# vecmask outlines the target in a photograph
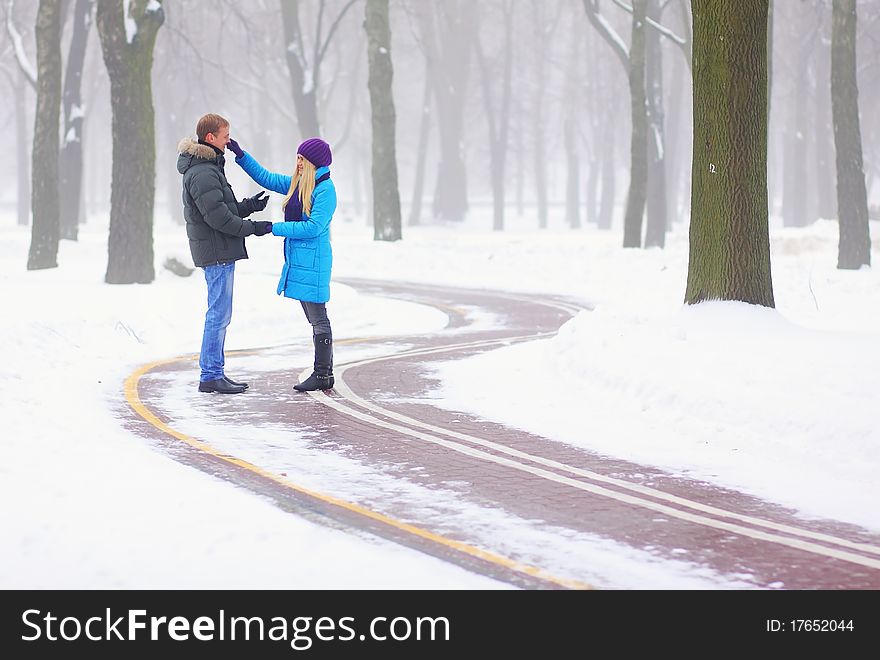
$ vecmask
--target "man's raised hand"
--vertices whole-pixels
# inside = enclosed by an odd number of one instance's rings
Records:
[[[249,198],[245,199],[249,201],[253,212],[260,211],[264,210],[268,202],[269,197],[265,190]]]

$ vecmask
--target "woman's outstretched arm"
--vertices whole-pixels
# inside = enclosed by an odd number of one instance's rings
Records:
[[[277,193],[286,195],[289,190],[292,176],[270,172],[254,159],[248,152],[244,152],[242,156],[236,157],[235,161],[257,184],[267,189]]]

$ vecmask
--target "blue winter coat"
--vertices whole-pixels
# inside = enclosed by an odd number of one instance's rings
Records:
[[[308,302],[323,303],[329,300],[332,263],[332,250],[330,242],[329,228],[337,203],[335,188],[333,183],[329,178],[317,184],[311,198],[311,212],[308,216],[303,213],[303,220],[294,222],[274,222],[272,232],[275,236],[284,236],[284,264],[277,290],[278,294],[284,293],[286,297]],[[286,195],[290,186],[292,176],[269,172],[246,151],[243,156],[235,160],[258,185],[277,193]],[[316,179],[329,172],[328,167],[321,167],[316,170]]]

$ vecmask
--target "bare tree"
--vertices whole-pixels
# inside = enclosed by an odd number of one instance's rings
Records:
[[[83,127],[84,109],[81,96],[82,74],[88,37],[93,18],[94,0],[76,0],[74,11],[74,22],[66,66],[62,99],[64,115],[64,135],[61,146],[60,157],[60,210],[61,238],[76,240],[78,236],[78,230],[81,202],[83,156]]]
[[[325,0],[321,0],[318,7],[313,39],[311,57],[307,52],[307,45],[304,40],[300,17],[301,0],[279,0],[281,8],[285,45],[285,51],[291,86],[291,90],[300,132],[303,137],[320,136],[319,111],[317,105],[317,92],[320,87],[321,67],[329,45],[344,16],[356,0],[348,0],[332,21],[326,35],[323,32],[323,22],[326,5]]]
[[[606,130],[602,138],[602,183],[600,207],[597,222],[599,229],[611,230],[613,219],[613,211],[616,188],[615,161],[615,155],[617,147],[613,130]],[[608,105],[604,111],[608,126],[613,123],[613,113],[612,106]]]
[[[464,105],[468,82],[470,56],[476,30],[475,5],[471,0],[444,0],[436,3],[426,3],[428,7],[419,12],[421,37],[429,67],[436,105],[440,145],[440,158],[433,202],[433,213],[436,218],[453,221],[462,221],[468,209],[466,168],[463,151]]]
[[[36,67],[30,62],[25,51],[22,37],[16,26],[14,18],[14,0],[7,0],[4,24],[11,44],[10,50],[16,62],[17,73],[13,74],[4,67],[3,70],[9,82],[14,100],[15,127],[16,135],[17,209],[17,225],[27,226],[30,220],[31,208],[30,174],[31,174],[26,102],[29,95],[28,90],[36,91]]]
[[[590,87],[585,91],[588,107],[587,115],[590,126],[590,172],[587,199],[588,210],[586,222],[595,222],[599,229],[606,230],[611,229],[613,218],[613,207],[615,195],[615,154],[617,149],[616,112],[614,105],[605,101],[619,92],[615,88],[615,77],[608,72],[608,68],[594,65],[590,69],[599,72],[599,76],[591,76],[588,80]],[[586,40],[588,62],[598,63],[599,58],[599,49],[604,47],[595,40]]]
[[[623,247],[640,247],[642,243],[642,224],[647,196],[647,143],[648,123],[645,81],[645,29],[647,0],[634,0],[632,7],[633,13],[631,42],[629,48],[599,13],[597,0],[582,0],[588,18],[605,41],[611,46],[627,73],[629,80],[632,126],[630,157],[631,180],[625,209]]]
[[[532,160],[534,171],[535,192],[537,205],[538,227],[544,230],[548,225],[547,174],[547,158],[545,124],[548,80],[547,65],[550,49],[561,15],[561,4],[557,4],[555,14],[548,15],[548,3],[543,0],[532,0],[530,13],[533,27],[537,37],[529,50],[535,54],[531,58],[534,68],[534,88],[530,95],[530,109],[532,113],[531,131],[534,156]]]
[[[41,0],[37,15],[35,31],[37,47],[37,103],[35,119],[32,158],[32,192],[31,202],[33,217],[31,240],[27,265],[28,270],[51,268],[57,267],[57,257],[60,231],[59,222],[58,162],[59,158],[59,120],[61,96],[61,72],[62,66],[60,49],[62,6],[61,0]]]
[[[17,224],[21,226],[28,226],[30,216],[30,171],[26,117],[27,79],[21,71],[11,71],[5,67],[0,67],[9,85],[14,106],[14,120],[16,139],[15,150],[16,154],[17,190]]]
[[[581,228],[580,205],[580,161],[579,146],[581,142],[579,116],[583,111],[582,100],[579,92],[584,85],[581,67],[583,56],[580,51],[583,40],[581,27],[575,21],[571,21],[571,39],[570,44],[571,62],[568,67],[563,106],[563,140],[566,159],[565,214],[566,224],[573,229]],[[591,177],[598,171],[598,167],[593,167],[590,173]]]
[[[491,182],[493,194],[493,229],[499,231],[504,229],[505,168],[510,117],[512,79],[512,41],[513,3],[509,0],[502,0],[500,5],[503,29],[501,52],[490,62],[484,52],[479,33],[475,43],[478,64],[482,82],[484,107],[488,124],[490,155]],[[499,78],[500,91],[495,92],[493,82]]]
[[[418,107],[419,121],[418,137],[416,142],[415,161],[413,180],[413,187],[407,224],[414,227],[420,224],[424,193],[425,173],[430,134],[434,117],[432,112],[433,90],[431,76],[431,65],[425,44],[415,27],[415,14],[421,15],[425,4],[419,0],[413,0],[402,5],[403,9],[415,38],[415,43],[423,57],[423,73],[421,77],[422,90],[422,100]]]
[[[856,71],[856,33],[857,17],[855,0],[833,0],[831,84],[832,108],[836,153],[839,230],[838,269],[857,269],[870,263],[870,241],[867,203],[858,106],[858,89]]]
[[[14,16],[14,0],[8,0],[6,8],[6,14],[5,21],[6,31],[12,45],[12,52],[21,71],[27,81],[34,90],[37,91],[37,69],[30,61],[25,50],[22,37],[15,23]]]
[[[412,226],[420,225],[421,210],[424,191],[425,168],[429,135],[432,115],[431,110],[432,88],[426,65],[426,69],[423,90],[422,101],[420,107],[419,129],[416,154],[416,163],[412,197],[408,222]]]
[[[667,202],[666,151],[661,34],[656,29],[646,31],[646,99],[648,111],[648,156],[649,162],[647,188],[647,218],[644,243],[646,247],[664,247],[667,228]],[[648,18],[660,21],[662,8],[660,0],[648,0],[647,11]]]
[[[614,0],[614,4],[632,14],[632,36],[629,48],[599,12],[598,0],[582,0],[590,22],[611,47],[626,70],[629,79],[632,123],[631,148],[631,176],[624,221],[624,247],[639,247],[642,243],[642,222],[646,206],[649,210],[645,246],[664,246],[667,211],[666,191],[666,168],[662,90],[662,71],[660,64],[659,35],[671,41],[680,49],[690,69],[691,63],[690,34],[682,38],[660,23],[659,18],[669,1],[652,0],[650,11],[646,0],[635,0],[631,6],[620,0]],[[679,0],[686,33],[689,27],[683,0]],[[648,157],[650,150],[652,168],[649,174]],[[651,31],[650,37],[644,33],[646,28]],[[648,47],[652,52],[646,57]],[[651,172],[654,176],[651,184]]]
[[[128,16],[124,15],[123,0],[98,0],[97,23],[104,60],[111,84],[112,129],[113,149],[110,226],[108,245],[108,263],[104,281],[111,284],[148,283],[154,280],[153,213],[155,198],[155,127],[151,77],[154,47],[157,33],[164,21],[164,10],[159,0],[130,0]]]
[[[831,115],[830,56],[831,17],[823,0],[815,0],[814,10],[820,23],[818,37],[814,44],[813,61],[815,66],[810,79],[810,86],[813,93],[813,129],[811,133],[815,136],[814,153],[812,160],[812,183],[811,188],[815,188],[816,204],[815,217],[826,219],[837,217],[834,167],[833,124]]]
[[[770,261],[767,191],[767,48],[768,0],[741,0],[735,4],[724,0],[692,0],[694,22],[693,93],[694,122],[690,238],[690,255],[685,303],[692,304],[707,300],[737,300],[769,307],[774,306]]]
[[[811,199],[814,187],[808,185],[808,139],[810,135],[808,114],[812,105],[809,101],[810,81],[813,71],[813,52],[818,41],[820,24],[812,12],[804,11],[804,7],[787,4],[776,8],[777,28],[785,43],[789,44],[777,58],[777,65],[784,68],[785,75],[779,78],[776,83],[778,90],[783,92],[787,103],[779,106],[778,112],[785,115],[785,121],[780,121],[782,148],[782,215],[785,227],[803,227],[813,222]]]
[[[389,0],[367,0],[365,8],[365,28],[368,41],[369,87],[372,111],[372,165],[374,240],[392,241],[401,239],[401,219],[396,152],[396,116],[392,90],[393,70],[391,55],[391,35],[389,17]]]

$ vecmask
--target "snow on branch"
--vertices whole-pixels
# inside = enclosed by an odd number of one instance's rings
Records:
[[[623,40],[599,12],[594,0],[583,0],[585,11],[589,20],[599,33],[610,45],[621,63],[628,72],[629,69],[629,48]]]
[[[323,45],[320,50],[316,59],[316,66],[318,66],[323,59],[333,35],[347,11],[351,8],[355,1],[356,0],[349,0],[349,2],[342,8],[329,30]],[[320,25],[319,23],[318,33],[320,36]]]
[[[669,29],[665,27],[648,17],[645,21],[663,35],[675,42],[680,46],[684,46],[688,43],[684,38],[677,35]],[[619,0],[613,0],[613,2],[631,14],[633,11],[632,7]]]
[[[291,54],[301,69],[303,78],[302,89],[302,95],[307,95],[311,93],[314,88],[314,78],[313,71],[306,60],[298,41],[294,40],[288,43],[287,52]]]
[[[628,46],[620,36],[615,32],[613,28],[601,14],[596,14],[596,19],[602,26],[610,38],[617,42],[619,48],[628,54],[629,54]]]
[[[690,41],[690,34],[686,37],[680,37],[670,30],[661,25],[649,17],[647,17],[646,22],[663,36],[671,40],[681,51],[690,70],[692,67],[692,59]],[[632,7],[619,0],[613,0],[613,2],[631,14],[633,11]],[[685,14],[685,28],[689,33],[689,28]],[[682,1],[682,12],[687,12]],[[589,0],[584,0],[585,4]]]
[[[37,72],[35,67],[29,60],[25,51],[21,35],[17,30],[13,21],[13,12],[14,0],[8,0],[6,22],[6,29],[12,42],[16,59],[21,70],[32,87],[36,89],[37,83]]]
[[[127,43],[131,45],[137,33],[137,24],[130,14],[130,0],[123,0],[123,16]]]

